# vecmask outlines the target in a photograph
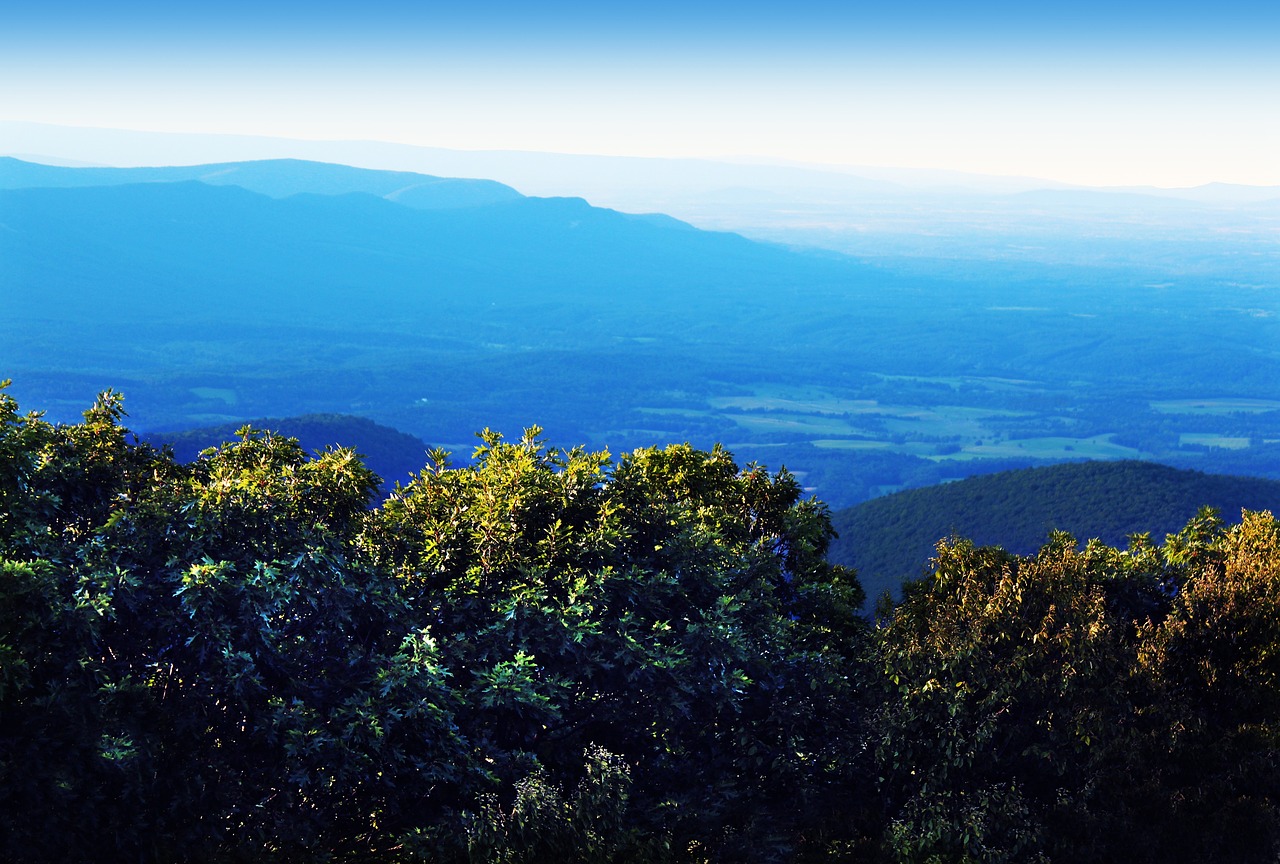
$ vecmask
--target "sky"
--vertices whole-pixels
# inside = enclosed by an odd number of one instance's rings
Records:
[[[1280,185],[1280,4],[1226,0],[1184,8],[1173,3],[1075,2],[741,2],[473,2],[465,6],[432,2],[222,2],[189,6],[180,2],[44,0],[0,11],[0,119],[76,126],[346,140],[377,140],[436,147],[671,157],[740,158],[832,165],[926,168],[1035,177],[1087,185],[1191,186],[1209,182]]]

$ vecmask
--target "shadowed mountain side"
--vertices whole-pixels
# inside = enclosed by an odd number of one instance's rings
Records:
[[[365,465],[383,479],[384,492],[409,481],[409,475],[420,472],[426,464],[427,445],[419,438],[361,417],[336,414],[312,414],[285,418],[265,418],[172,432],[157,431],[141,436],[154,445],[170,445],[178,461],[191,462],[204,450],[236,439],[238,430],[248,425],[257,430],[266,430],[297,439],[306,450],[316,454],[330,447],[351,447],[360,454]]]
[[[291,157],[453,177],[489,177],[535,196],[579,195],[601,206],[632,212],[664,212],[706,229],[735,231],[755,239],[828,249],[866,259],[936,258],[980,267],[991,261],[1142,267],[1179,279],[1190,273],[1227,274],[1251,283],[1277,277],[1274,223],[1280,204],[1280,187],[1213,185],[1176,189],[1148,187],[1073,187],[1040,179],[872,167],[730,163],[692,159],[655,159],[498,151],[455,151],[376,142],[292,141],[281,139],[79,129],[0,121],[0,151],[44,161],[73,160],[137,165]]]
[[[0,271],[10,285],[21,286],[9,299],[11,311],[36,315],[58,303],[58,316],[216,322],[387,319],[438,314],[451,309],[526,308],[571,304],[576,312],[622,319],[639,311],[659,318],[707,302],[777,310],[801,290],[814,301],[827,289],[845,292],[868,272],[851,260],[800,254],[730,234],[699,231],[666,217],[634,216],[592,207],[580,199],[528,199],[448,211],[417,211],[370,195],[303,195],[274,199],[239,188],[179,182],[101,187],[1,191]]]
[[[869,495],[980,472],[993,460],[1008,468],[1067,459],[1142,459],[1230,474],[1280,475],[1280,312],[1263,257],[1240,257],[1230,270],[1197,277],[1199,248],[1165,244],[1183,276],[1167,279],[1137,266],[987,263],[979,272],[921,258],[875,265],[830,253],[803,253],[729,234],[701,231],[668,217],[626,215],[571,198],[525,198],[448,210],[416,210],[371,193],[267,195],[190,180],[100,187],[0,190],[0,367],[19,395],[62,421],[76,417],[93,394],[112,386],[126,392],[140,429],[197,427],[254,417],[336,413],[364,416],[465,453],[482,425],[511,434],[535,422],[563,441],[627,449],[664,441],[723,442],[744,460],[791,468],[818,495],[844,507]],[[1149,245],[1133,239],[1115,248],[1119,256]]]
[[[964,537],[980,545],[999,545],[1018,554],[1033,554],[1054,530],[1068,531],[1082,543],[1094,538],[1123,549],[1129,535],[1148,531],[1157,542],[1182,528],[1201,506],[1214,506],[1230,519],[1237,518],[1241,509],[1280,511],[1280,481],[1206,474],[1143,461],[1073,463],[997,473],[881,497],[835,513],[832,521],[839,534],[827,557],[834,562],[855,567],[871,601],[887,590],[897,595],[902,580],[921,576],[939,540],[952,536]]]
[[[71,168],[38,164],[0,156],[0,188],[68,188],[194,181],[217,186],[236,186],[277,199],[305,193],[331,195],[366,193],[418,209],[451,209],[486,205],[522,198],[514,188],[492,180],[446,178],[410,172],[372,170],[342,165],[292,159],[283,159],[186,166],[139,168]]]

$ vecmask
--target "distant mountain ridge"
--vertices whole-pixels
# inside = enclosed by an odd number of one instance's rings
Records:
[[[216,186],[237,186],[275,199],[301,194],[338,195],[364,193],[423,210],[451,209],[507,202],[525,197],[511,187],[493,180],[448,178],[410,172],[384,171],[295,159],[281,159],[182,166],[122,168],[100,167],[67,167],[46,165],[0,156],[0,188],[66,188],[194,181]]]
[[[1218,182],[1182,187],[1128,186],[1086,186],[1030,176],[992,175],[957,170],[811,163],[755,158],[687,158],[635,157],[510,150],[464,150],[376,141],[307,140],[244,135],[164,132],[78,127],[20,121],[0,121],[1,154],[51,164],[95,165],[105,161],[117,165],[221,163],[231,156],[237,161],[275,160],[285,157],[399,170],[412,166],[412,170],[461,177],[498,177],[519,188],[527,182],[534,195],[567,195],[566,182],[572,180],[575,194],[585,194],[587,188],[638,188],[646,184],[698,183],[698,193],[737,186],[768,190],[843,187],[873,193],[923,191],[997,195],[1048,189],[1131,193],[1156,197],[1178,197],[1212,204],[1280,200],[1280,186],[1255,186]]]
[[[161,304],[192,299],[199,318],[219,317],[229,307],[218,298],[241,298],[256,320],[291,318],[342,302],[348,316],[420,314],[442,306],[476,306],[477,297],[527,304],[573,300],[632,307],[652,303],[654,296],[695,285],[714,295],[730,285],[734,294],[749,294],[755,284],[784,285],[797,273],[821,271],[845,280],[856,268],[746,240],[736,235],[700,231],[667,216],[625,214],[588,205],[584,200],[527,198],[516,193],[466,207],[443,185],[454,207],[424,205],[432,184],[403,185],[404,176],[389,178],[336,166],[290,163],[285,180],[270,186],[278,193],[294,188],[330,189],[275,197],[231,182],[215,185],[164,172],[154,176],[168,179],[103,185],[41,186],[0,190],[0,207],[7,230],[0,235],[1,269],[15,286],[45,286],[41,292],[14,291],[14,309],[63,302],[97,316],[155,314]],[[252,176],[271,167],[252,166],[217,177]],[[130,170],[111,176],[120,182],[138,178]],[[106,169],[55,169],[71,175]],[[335,192],[357,185],[374,191]],[[478,187],[486,197],[498,185]],[[186,173],[208,174],[205,165]]]
[[[903,579],[920,577],[939,540],[958,535],[981,545],[998,545],[1018,554],[1031,554],[1041,547],[1051,531],[1060,530],[1073,534],[1082,544],[1092,538],[1123,548],[1130,534],[1149,532],[1156,541],[1182,528],[1201,506],[1216,507],[1228,521],[1238,520],[1241,509],[1280,511],[1280,480],[1206,474],[1140,461],[1093,461],[1001,472],[877,498],[833,514],[833,524],[839,534],[830,551],[829,560],[856,568],[871,601],[885,590],[896,592]]]
[[[1273,223],[1280,211],[1280,187],[1209,183],[1181,188],[1083,186],[1031,177],[997,176],[942,170],[789,163],[757,159],[675,159],[491,150],[466,151],[374,141],[308,141],[264,137],[78,128],[0,120],[0,155],[38,154],[35,159],[137,165],[298,158],[442,176],[492,178],[534,196],[582,196],[596,205],[628,212],[663,212],[701,228],[736,232],[758,240],[834,251],[867,259],[924,258],[983,266],[990,261],[1028,261],[1055,266],[1099,264],[1153,268],[1164,277],[1185,275],[1187,259],[1209,270],[1231,271],[1247,260],[1257,277],[1276,278]],[[1060,196],[1037,194],[1052,189],[1072,193]]]
[[[171,432],[157,431],[142,436],[149,444],[170,446],[179,462],[194,461],[202,451],[236,440],[238,430],[247,426],[259,431],[268,431],[297,439],[303,448],[314,455],[330,447],[350,447],[360,454],[365,465],[384,481],[384,491],[389,491],[396,483],[407,484],[411,475],[421,471],[426,465],[427,444],[418,438],[362,417],[336,414],[313,414],[283,418],[262,418]]]
[[[689,436],[684,418],[641,413],[684,385],[662,369],[686,374],[706,357],[723,360],[728,344],[738,364],[770,365],[758,346],[792,346],[830,318],[831,302],[857,302],[858,312],[880,309],[900,283],[843,256],[795,251],[728,233],[704,231],[662,214],[627,214],[593,206],[579,198],[535,198],[504,191],[500,200],[450,207],[410,207],[399,198],[435,187],[430,178],[297,161],[134,170],[40,167],[9,159],[1,169],[0,199],[0,283],[6,287],[0,366],[18,382],[38,381],[55,406],[64,388],[123,389],[144,428],[188,426],[264,414],[361,413],[458,445],[486,424],[509,431],[536,421],[577,442],[641,443]]]
[[[635,215],[594,206],[581,198],[535,198],[498,185],[498,201],[448,198],[439,206],[407,206],[404,199],[452,185],[433,176],[283,160],[133,171],[3,164],[11,189],[0,189],[0,368],[24,400],[47,406],[52,418],[74,418],[93,394],[111,386],[127,393],[139,429],[206,425],[257,416],[335,412],[366,416],[464,453],[484,425],[510,435],[535,422],[559,442],[625,449],[666,441],[725,442],[742,460],[792,468],[820,496],[842,506],[862,497],[838,499],[841,475],[876,475],[858,489],[919,486],[918,465],[947,463],[946,478],[997,458],[1005,467],[1074,458],[1139,458],[1263,476],[1280,464],[1280,360],[1274,353],[1275,297],[1264,290],[1276,260],[1211,240],[1217,250],[1131,237],[1107,247],[1125,267],[1044,265],[1015,261],[974,271],[915,256],[880,263],[699,229],[666,215]],[[1135,248],[1166,256],[1178,282],[1130,263]],[[1204,264],[1202,251],[1235,262],[1223,271]],[[1076,251],[1092,257],[1106,244],[1091,236]],[[1014,251],[1022,246],[994,230],[989,240]],[[1230,407],[1241,398],[1258,407],[1245,415]],[[1209,398],[1212,413],[1184,407]]]

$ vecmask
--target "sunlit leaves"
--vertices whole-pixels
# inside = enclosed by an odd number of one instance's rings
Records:
[[[442,454],[375,514],[365,540],[395,572],[438,638],[455,687],[465,695],[458,721],[485,750],[509,791],[527,769],[511,753],[532,753],[554,784],[568,783],[584,749],[601,744],[636,765],[634,794],[654,807],[681,814],[667,829],[693,836],[719,834],[718,843],[750,845],[767,824],[792,824],[820,791],[831,792],[849,768],[832,760],[826,736],[855,727],[861,715],[848,697],[850,645],[865,631],[856,611],[862,599],[855,579],[821,560],[831,533],[825,510],[803,500],[793,477],[752,466],[742,472],[722,448],[705,453],[685,445],[634,451],[613,463],[607,454],[547,449],[535,427],[511,444],[486,429],[470,466],[449,468]]]
[[[7,844],[29,859],[76,858],[87,848],[107,857],[218,858],[242,848],[294,858],[488,857],[494,860],[605,860],[613,854],[657,860],[697,848],[699,855],[784,857],[850,833],[830,816],[857,791],[846,788],[862,715],[851,698],[853,643],[863,644],[856,579],[821,560],[831,533],[824,508],[802,500],[795,479],[682,445],[627,454],[615,464],[606,453],[549,449],[533,427],[514,443],[486,430],[471,464],[453,468],[441,451],[381,508],[368,509],[377,480],[348,449],[308,455],[291,439],[246,428],[187,467],[129,438],[118,394],[105,393],[78,425],[53,426],[0,397],[0,486],[4,507],[0,536],[0,700],[9,737],[0,736]]]
[[[1071,538],[1056,534],[1035,557],[1020,557],[958,541],[939,545],[933,578],[913,587],[878,634],[889,695],[879,724],[881,765],[896,812],[887,838],[900,861],[1030,860],[1046,855],[1054,860],[1273,860],[1280,833],[1280,766],[1276,757],[1280,631],[1280,535],[1270,514],[1244,514],[1242,523],[1227,529],[1213,512],[1203,511],[1159,550],[1140,535],[1123,551],[1092,543],[1079,552]]]

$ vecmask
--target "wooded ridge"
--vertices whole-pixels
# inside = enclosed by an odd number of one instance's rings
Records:
[[[0,391],[0,811],[0,846],[11,861],[902,861],[1273,861],[1280,846],[1280,527],[1269,513],[1248,512],[1233,526],[1204,510],[1159,544],[1140,538],[1124,549],[1055,534],[1031,556],[954,539],[939,545],[929,575],[867,619],[856,574],[827,560],[831,515],[786,472],[738,465],[726,450],[673,445],[620,454],[549,448],[537,427],[511,442],[486,429],[468,465],[433,450],[411,482],[371,508],[379,479],[347,448],[308,455],[296,440],[249,428],[187,465],[128,434],[120,395],[106,391],[76,424],[50,424]]]

